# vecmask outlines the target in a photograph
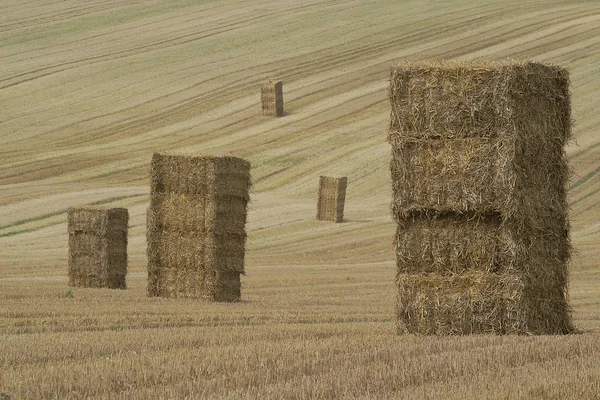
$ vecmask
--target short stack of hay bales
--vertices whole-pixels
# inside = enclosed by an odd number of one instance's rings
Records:
[[[347,177],[335,178],[334,177],[320,176],[319,185],[317,211],[317,220],[330,221],[338,223],[343,221],[343,217],[347,184]]]
[[[569,172],[564,149],[572,131],[568,72],[561,68],[533,62],[499,61],[462,63],[408,63],[392,68],[390,89],[391,121],[388,139],[392,147],[391,169],[393,190],[392,214],[398,225],[396,237],[397,273],[397,312],[399,332],[426,334],[512,333],[525,334],[553,334],[568,333],[572,327],[567,295],[567,266],[571,251],[567,216],[566,185]]]
[[[151,191],[147,222],[148,296],[197,298],[212,301],[235,301],[240,299],[240,274],[244,273],[244,261],[246,236],[245,227],[250,185],[250,164],[243,159],[232,157],[193,156],[154,154],[151,167]]]
[[[273,116],[280,117],[284,115],[283,106],[283,98],[282,81],[269,81],[261,84],[261,96],[262,112],[264,116]]]
[[[78,287],[126,289],[127,262],[128,218],[128,209],[119,208],[84,207],[72,207],[68,209],[69,256],[68,261],[69,286]]]

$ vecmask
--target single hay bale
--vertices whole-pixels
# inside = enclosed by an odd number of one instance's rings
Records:
[[[262,112],[264,116],[273,116],[280,117],[284,115],[283,106],[283,98],[282,81],[269,81],[261,84],[261,96]]]
[[[441,276],[437,274],[399,274],[397,278],[398,292],[397,296],[398,328],[399,333],[412,333],[444,335],[455,334],[490,333],[500,334],[517,333],[524,331],[527,327],[526,306],[524,296],[525,284],[519,276],[512,274],[494,274],[474,272],[453,276]]]
[[[536,297],[542,285],[531,288],[526,274],[499,274],[474,271],[459,275],[445,276],[437,274],[397,274],[397,327],[399,333],[416,333],[428,335],[453,335],[489,333],[500,334],[521,334],[525,333],[564,334],[573,331],[570,316],[561,311],[562,303],[559,293],[554,293],[549,302],[540,302]]]
[[[500,155],[508,156],[511,150],[506,142],[497,139],[481,138],[468,138],[464,139],[399,141],[393,146],[391,166],[394,196],[393,213],[396,220],[407,218],[411,213],[426,210],[446,213],[458,210],[483,214],[499,212],[509,203],[510,190],[505,190],[508,164]]]
[[[553,138],[565,144],[570,134],[571,115],[568,71],[561,67],[534,62],[522,62],[514,60],[498,61],[480,61],[468,62],[456,61],[403,63],[392,68],[390,85],[391,117],[389,138],[393,140],[422,139],[455,139],[471,137],[498,137],[524,131],[520,127],[528,126],[540,131],[539,122],[548,121],[555,132],[545,136],[547,141]]]
[[[244,273],[245,242],[246,238],[245,227],[250,185],[250,165],[247,161],[233,157],[198,157],[158,154],[153,155],[151,170],[151,187],[150,204],[147,214],[148,296],[197,298],[212,301],[235,301],[240,299],[240,274]]]
[[[498,214],[480,215],[452,214],[427,216],[415,214],[408,220],[401,220],[398,225],[396,235],[397,268],[399,273],[437,273],[441,275],[454,275],[476,270],[491,273],[505,273],[512,272],[518,267],[513,264],[515,260],[516,244],[511,236],[500,226],[501,220]]]
[[[69,258],[68,262],[69,276],[69,285],[79,287],[126,289],[127,261],[128,219],[128,210],[124,208],[85,207],[69,207],[68,212]]]
[[[390,89],[391,119],[388,139],[392,147],[391,175],[393,192],[392,213],[398,225],[396,240],[398,272],[402,274],[435,274],[440,279],[477,272],[489,274],[490,283],[498,276],[514,275],[523,282],[523,308],[524,322],[508,333],[563,333],[572,329],[567,298],[567,266],[571,253],[566,192],[569,171],[564,148],[571,136],[571,115],[568,72],[560,67],[531,62],[509,61],[498,62],[475,62],[405,63],[392,69]],[[418,324],[407,324],[407,329],[416,333],[462,333],[443,324],[433,311],[424,314],[437,329],[421,331]],[[449,285],[446,300],[451,301],[451,291],[458,286]],[[543,324],[540,316],[555,325]],[[488,318],[498,318],[492,312]],[[468,329],[464,333],[476,332]]]
[[[338,223],[343,221],[343,216],[347,184],[347,177],[336,178],[323,176],[320,176],[319,185],[317,211],[317,220],[330,221]]]

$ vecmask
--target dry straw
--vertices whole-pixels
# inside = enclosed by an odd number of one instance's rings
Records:
[[[125,208],[70,207],[68,211],[69,257],[68,261],[69,277],[69,285],[81,287],[126,289],[127,259],[128,212]]]
[[[232,157],[214,157],[208,156],[196,157],[176,155],[154,154],[151,167],[151,194],[147,220],[148,296],[201,298],[214,301],[235,301],[240,299],[240,274],[244,273],[244,260],[246,235],[245,231],[246,215],[250,184],[250,164],[243,159]]]
[[[280,117],[284,115],[283,106],[283,98],[282,81],[269,81],[261,84],[261,96],[262,112],[264,116],[273,116]]]
[[[317,211],[317,219],[323,221],[342,222],[345,202],[347,183],[347,177],[336,178],[323,176],[320,176],[319,185]]]
[[[571,250],[568,232],[566,185],[569,173],[564,148],[570,137],[571,116],[568,72],[559,67],[511,60],[499,62],[471,62],[405,63],[392,69],[390,91],[391,121],[388,139],[392,146],[391,170],[393,190],[392,213],[397,223],[398,304],[399,330],[431,334],[488,332],[507,333],[564,333],[572,330],[570,312],[567,301],[567,265]],[[484,302],[464,294],[479,290],[488,296]],[[449,307],[458,319],[450,321],[438,307]],[[440,295],[430,299],[423,297],[433,287]],[[484,274],[477,280],[462,279],[472,273]],[[488,309],[495,300],[499,304],[493,313]],[[506,301],[507,293],[513,293],[510,297],[519,301]]]

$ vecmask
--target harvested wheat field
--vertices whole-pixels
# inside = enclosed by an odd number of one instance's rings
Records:
[[[314,399],[331,398],[447,398],[600,399],[600,196],[600,4],[596,1],[375,1],[113,1],[18,2],[10,0],[0,4],[0,258],[0,392],[17,399],[146,398]],[[390,67],[404,61],[432,59],[472,60],[509,57],[555,63],[569,70],[574,139],[565,150],[573,172],[567,191],[574,256],[570,264],[569,291],[575,334],[546,336],[508,335],[430,336],[396,335],[395,224],[390,211],[392,192],[390,170],[391,148],[388,142]],[[241,277],[241,301],[233,303],[200,302],[196,299],[147,297],[146,211],[150,201],[150,163],[153,152],[238,157],[250,161],[252,181],[246,227],[245,276]],[[129,210],[126,291],[69,287],[67,209],[82,204]],[[343,224],[323,223],[314,218],[319,176],[348,176]],[[267,119],[261,112],[260,84],[274,77],[285,82],[285,116]]]

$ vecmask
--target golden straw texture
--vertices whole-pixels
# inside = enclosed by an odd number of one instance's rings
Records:
[[[245,226],[250,184],[250,165],[247,161],[233,157],[197,157],[174,155],[154,154],[151,169],[151,193],[147,221],[148,287],[149,296],[200,298],[213,301],[235,301],[240,299],[240,274],[244,272],[245,243],[246,239]]]
[[[399,291],[398,320],[400,331],[431,334],[490,332],[552,334],[572,331],[570,311],[567,300],[567,266],[571,251],[567,213],[566,188],[569,172],[564,148],[571,135],[571,116],[568,72],[560,67],[532,62],[507,61],[471,62],[405,63],[392,68],[390,89],[391,117],[388,139],[392,147],[391,173],[393,190],[392,213],[398,225],[396,240]],[[493,302],[495,296],[506,312],[487,312],[487,306],[476,307],[474,298],[462,294],[474,290],[479,281],[484,281],[485,291]],[[440,307],[443,301],[460,319],[451,322],[431,307]],[[425,301],[421,297],[433,286],[440,290],[440,296]],[[519,288],[518,301],[505,301],[506,293],[512,293]],[[482,276],[478,281],[459,278],[476,272]],[[510,284],[507,275],[521,283],[517,286]],[[491,319],[485,323],[471,323],[484,317]],[[410,319],[418,314],[423,321],[416,323]],[[418,285],[414,290],[406,290],[409,284]]]
[[[68,260],[69,286],[99,288],[111,288],[126,289],[127,261],[128,219],[128,210],[123,208],[71,207],[68,212],[69,256]]]

